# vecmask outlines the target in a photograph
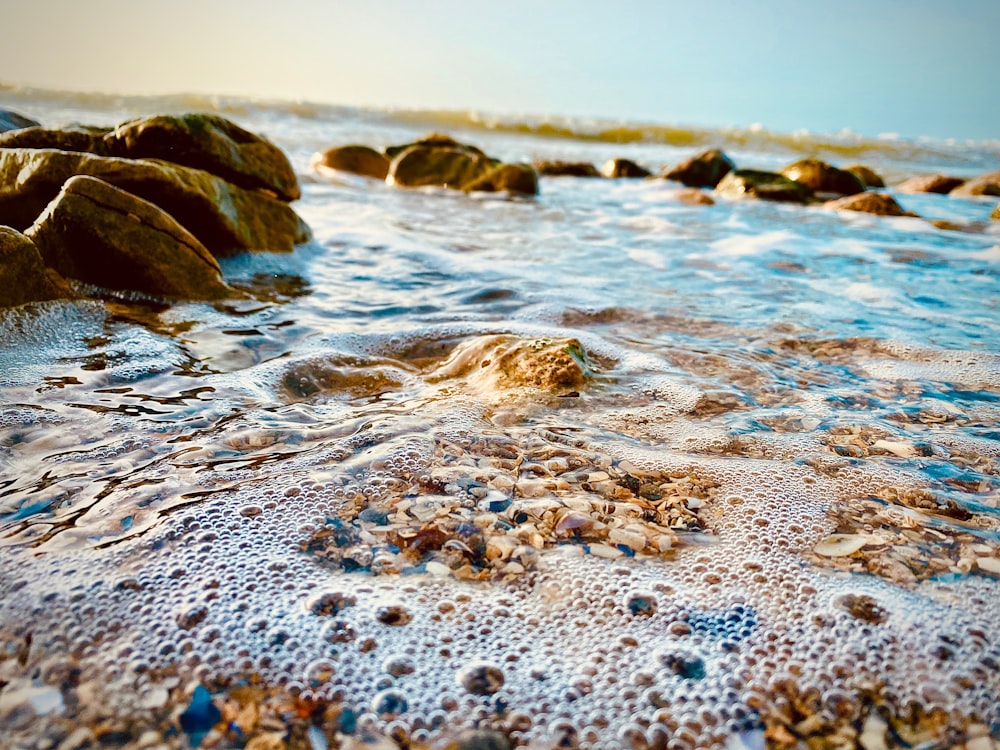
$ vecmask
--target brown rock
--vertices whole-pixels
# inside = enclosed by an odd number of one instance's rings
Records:
[[[823,206],[830,209],[857,211],[886,216],[909,216],[914,217],[918,215],[904,210],[890,194],[866,191],[862,193],[826,202]]]
[[[469,192],[507,192],[532,196],[537,195],[539,190],[538,175],[532,166],[527,164],[500,164],[484,175],[465,185],[463,189]]]
[[[67,181],[60,192],[25,234],[34,241],[46,263],[63,275],[113,290],[136,291],[160,296],[191,299],[217,299],[230,296],[231,291],[222,280],[219,264],[205,247],[169,215],[155,205],[93,177],[75,176]]]
[[[163,115],[142,118],[121,124],[104,138],[110,155],[131,158],[159,159],[208,172],[244,189],[267,191],[286,201],[296,200],[301,194],[294,171],[284,153],[270,142],[217,115],[194,113],[177,116]]]
[[[349,145],[329,149],[313,156],[311,163],[316,171],[333,170],[352,173],[381,180],[385,179],[389,171],[390,161],[385,155],[368,146],[360,145]]]
[[[0,134],[0,148],[57,149],[61,150],[91,153],[98,155],[108,155],[104,137],[112,128],[107,128],[84,126],[74,126],[62,129],[50,129],[39,127],[32,127]]]
[[[902,193],[934,193],[945,194],[950,192],[964,183],[964,179],[937,174],[920,176],[909,179],[896,186],[895,191]]]
[[[1000,196],[1000,170],[982,175],[971,179],[950,191],[949,195],[962,197],[985,196]]]
[[[718,149],[712,149],[700,153],[670,168],[664,170],[659,176],[663,178],[681,182],[689,187],[702,187],[715,188],[725,175],[736,169],[735,165],[724,152]]]
[[[482,178],[496,167],[498,163],[484,156],[448,146],[415,145],[404,151],[393,159],[386,179],[389,184],[404,187],[436,186],[459,189]]]
[[[582,162],[571,162],[556,160],[543,160],[534,162],[534,167],[540,175],[549,176],[601,177],[601,175],[593,164]]]
[[[4,109],[0,109],[0,132],[3,132],[17,129],[26,128],[41,125],[36,121],[11,110]]]
[[[244,190],[204,171],[152,160],[131,160],[46,149],[0,149],[0,222],[20,228],[30,225],[70,177],[80,174],[96,177],[159,206],[202,242],[214,255],[221,256],[245,250],[288,252],[298,243],[308,241],[308,229],[287,204],[257,191]]]
[[[449,148],[463,151],[471,155],[485,156],[484,152],[477,147],[467,144],[462,144],[449,135],[440,133],[431,133],[411,143],[387,147],[384,154],[391,160],[413,146],[419,146]]]
[[[73,299],[79,297],[54,270],[47,268],[37,248],[29,238],[10,227],[0,225],[0,307],[13,307],[31,302],[55,299]]]
[[[690,188],[686,187],[677,190],[672,194],[678,201],[686,205],[714,205],[715,202],[710,195],[698,188]]]
[[[728,173],[715,188],[715,192],[726,197],[737,198],[752,197],[772,201],[805,203],[811,196],[811,190],[806,186],[777,173],[754,170],[736,170]]]
[[[1000,204],[998,204],[991,213],[990,218],[992,220],[1000,220]]]
[[[863,165],[852,165],[844,168],[844,170],[854,175],[864,184],[866,188],[875,189],[885,188],[885,184],[881,176],[868,167]]]
[[[601,175],[608,178],[642,178],[650,176],[650,171],[631,160],[623,158],[615,158],[607,161],[601,168]]]
[[[804,159],[793,163],[782,169],[780,173],[792,180],[802,183],[815,192],[830,193],[841,195],[853,195],[864,191],[865,187],[863,182],[856,176],[850,172],[834,167],[823,161],[816,159]]]

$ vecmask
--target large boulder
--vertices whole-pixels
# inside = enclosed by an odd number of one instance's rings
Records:
[[[332,148],[314,155],[311,161],[312,168],[320,173],[327,170],[342,171],[382,180],[386,179],[390,165],[390,160],[383,154],[370,147],[362,145],[349,145]]]
[[[852,165],[844,167],[844,171],[849,172],[855,176],[863,183],[866,188],[873,189],[878,189],[885,188],[885,183],[880,175],[870,168],[864,165]]]
[[[949,195],[962,197],[985,196],[1000,196],[1000,171],[996,171],[979,176],[971,179],[950,191]]]
[[[308,229],[286,203],[260,192],[242,189],[206,172],[161,161],[124,159],[46,149],[0,149],[0,222],[19,228],[27,227],[59,192],[66,180],[76,175],[94,176],[161,207],[197,238],[217,257],[246,250],[288,252],[298,243],[308,241]]]
[[[182,115],[160,115],[142,118],[123,123],[104,137],[109,155],[130,158],[159,159],[208,172],[247,190],[265,190],[286,201],[298,199],[301,195],[296,176],[285,154],[270,142],[217,115],[194,113]]]
[[[532,196],[536,195],[539,190],[538,174],[530,164],[499,164],[482,176],[464,185],[463,189],[469,192],[507,192],[521,195]]]
[[[436,186],[457,189],[461,189],[485,176],[500,163],[485,156],[449,146],[415,145],[398,154],[392,161],[386,180],[389,184],[404,187]]]
[[[104,137],[112,128],[76,125],[61,129],[51,129],[40,127],[31,127],[0,134],[0,148],[58,149],[68,151],[86,152],[98,155],[107,155],[107,148]]]
[[[916,217],[916,214],[904,210],[892,196],[886,193],[866,191],[826,202],[823,206],[830,209],[856,211],[885,216],[905,216]]]
[[[596,168],[593,164],[585,162],[574,162],[558,160],[541,160],[534,162],[533,166],[540,175],[549,176],[601,177],[601,173]]]
[[[153,204],[93,177],[76,176],[68,179],[58,195],[25,233],[36,245],[47,265],[65,276],[112,290],[141,292],[164,297],[191,299],[219,299],[232,295],[229,287],[223,282],[218,262],[205,247],[167,213]]]
[[[613,158],[604,163],[601,169],[601,175],[607,178],[644,178],[650,176],[651,172],[633,161],[625,158]]]
[[[945,175],[936,174],[913,177],[894,187],[897,192],[910,194],[919,193],[933,193],[946,194],[965,183],[964,179]]]
[[[782,169],[779,173],[790,179],[802,183],[815,193],[830,193],[847,196],[863,192],[865,188],[864,183],[856,176],[850,172],[835,167],[821,160],[815,159],[805,159],[794,162]]]
[[[659,176],[663,178],[680,182],[689,187],[702,187],[715,188],[726,175],[737,168],[729,157],[722,151],[718,149],[711,149],[700,153],[680,163],[661,172]]]
[[[37,301],[56,299],[72,299],[78,296],[54,270],[47,268],[35,244],[26,236],[10,227],[0,225],[0,307],[13,307]]]
[[[735,170],[728,173],[714,189],[720,195],[732,198],[745,198],[750,197],[773,201],[804,203],[811,197],[811,190],[805,185],[777,173],[755,170]]]
[[[32,119],[10,110],[0,108],[0,132],[8,131],[36,126],[41,124]]]

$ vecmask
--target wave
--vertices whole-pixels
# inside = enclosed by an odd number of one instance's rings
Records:
[[[132,114],[196,111],[211,112],[237,118],[263,115],[288,116],[309,120],[334,122],[351,119],[416,128],[489,132],[549,139],[614,144],[644,144],[696,149],[714,147],[729,150],[824,158],[836,162],[861,161],[962,165],[971,170],[997,169],[1000,164],[1000,140],[975,141],[924,137],[904,138],[892,133],[871,137],[846,130],[830,134],[814,133],[804,130],[792,132],[775,131],[758,124],[745,127],[713,127],[546,115],[500,115],[473,111],[360,107],[300,100],[262,99],[243,96],[188,93],[142,95],[45,89],[0,83],[0,103],[42,104]]]

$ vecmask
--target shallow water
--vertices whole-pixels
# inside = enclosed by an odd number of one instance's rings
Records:
[[[792,727],[799,737],[881,731],[887,743],[961,743],[984,732],[1000,738],[1000,472],[1000,232],[989,201],[898,195],[903,208],[974,229],[944,232],[917,218],[891,219],[756,202],[685,206],[668,182],[548,178],[535,201],[399,190],[357,179],[328,180],[307,171],[312,151],[340,143],[401,143],[442,122],[440,116],[230,102],[198,101],[275,140],[293,158],[305,193],[296,206],[316,238],[290,255],[247,255],[221,261],[227,281],[251,293],[247,301],[169,306],[133,301],[43,304],[0,317],[0,681],[0,724],[23,746],[105,722],[134,739],[150,728],[169,746],[188,741],[176,718],[200,683],[222,702],[240,682],[278,688],[302,702],[337,708],[305,716],[321,734],[380,732],[434,744],[461,726],[502,727],[519,743],[691,747],[780,740],[773,726]],[[502,158],[628,156],[656,168],[695,150],[659,137],[629,144],[518,134],[453,120],[455,134]],[[7,92],[1,103],[52,123],[114,123],[139,112],[190,108],[191,102]],[[939,167],[965,175],[999,166],[992,145],[867,143],[872,166],[900,176]],[[774,167],[824,148],[821,140],[743,138],[730,152],[740,166]]]

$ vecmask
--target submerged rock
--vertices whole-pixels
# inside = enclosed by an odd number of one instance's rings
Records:
[[[642,178],[650,176],[651,172],[633,161],[625,158],[615,158],[607,161],[601,168],[601,175],[607,178]]]
[[[689,187],[702,187],[715,188],[726,175],[737,168],[733,161],[722,151],[718,149],[711,149],[702,152],[670,168],[664,170],[659,176],[663,178],[680,182]]]
[[[802,183],[814,192],[831,193],[848,196],[863,192],[866,185],[855,175],[848,171],[837,168],[821,160],[815,159],[803,159],[795,162],[782,169],[780,173],[789,179]]]
[[[530,196],[537,195],[539,190],[538,175],[534,168],[527,164],[500,164],[484,175],[464,186],[464,190],[471,192],[506,192]]]
[[[349,145],[333,148],[314,154],[311,164],[316,171],[332,170],[352,173],[381,180],[385,180],[389,172],[390,160],[385,155],[368,146],[362,145]]]
[[[711,196],[701,189],[685,187],[674,191],[672,195],[681,203],[692,206],[697,205],[714,205],[715,202]]]
[[[19,228],[27,227],[59,192],[66,180],[76,175],[93,176],[155,204],[168,213],[216,255],[221,256],[245,250],[288,252],[297,244],[309,240],[308,229],[286,203],[259,192],[242,189],[204,171],[159,161],[125,159],[47,149],[0,149],[0,222]]]
[[[936,174],[915,177],[907,180],[895,187],[896,192],[907,193],[933,193],[946,194],[965,183],[963,179],[946,175]]]
[[[880,193],[866,192],[826,202],[823,206],[830,209],[855,211],[887,216],[903,216],[916,217],[916,214],[904,210],[892,196],[886,193]]]
[[[949,195],[962,197],[985,196],[1000,196],[1000,171],[995,171],[971,179],[962,184],[950,191]]]
[[[216,299],[229,296],[231,291],[223,281],[218,263],[204,246],[159,207],[93,177],[75,176],[67,181],[61,191],[25,235],[35,242],[46,263],[63,275],[113,290],[136,291],[160,296],[193,299]]]
[[[534,162],[533,166],[540,175],[549,176],[601,177],[600,173],[593,164],[585,162],[573,162],[558,160],[542,160]]]
[[[752,197],[766,200],[786,202],[805,203],[811,196],[811,190],[805,185],[777,173],[755,170],[736,170],[728,173],[720,182],[714,190],[719,194],[727,197],[736,198]]]
[[[844,167],[844,171],[849,172],[855,176],[864,184],[866,188],[885,188],[885,184],[882,178],[875,171],[864,165],[852,165]]]
[[[158,115],[125,122],[105,136],[108,153],[113,156],[148,159],[159,159],[208,172],[246,190],[265,190],[286,201],[297,200],[301,194],[295,174],[285,154],[273,144],[227,119],[213,114],[191,113],[182,115]]]
[[[994,209],[990,216],[990,219],[995,220],[1000,220],[1000,203]]]
[[[0,307],[14,307],[32,302],[56,299],[72,299],[78,296],[58,273],[46,267],[37,247],[28,237],[9,227],[0,226]]]
[[[2,132],[41,125],[36,121],[9,109],[0,109],[0,132]]]

